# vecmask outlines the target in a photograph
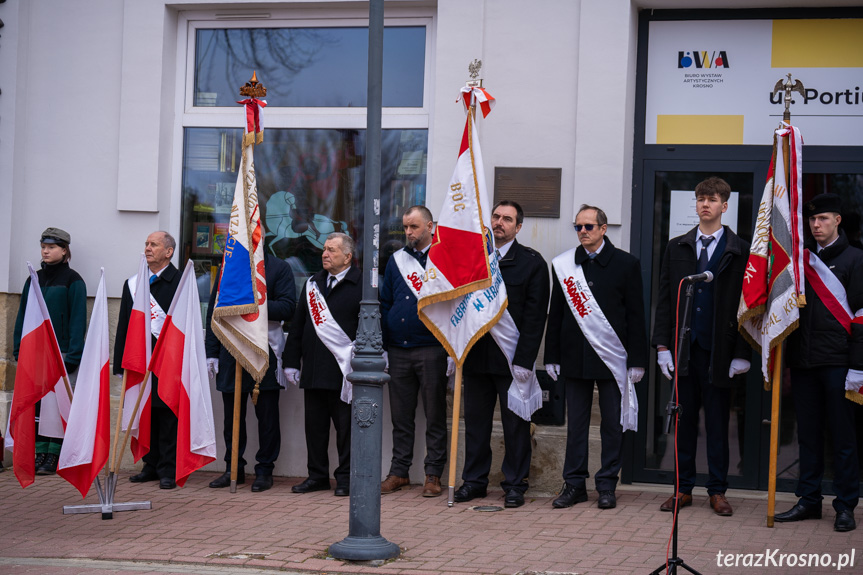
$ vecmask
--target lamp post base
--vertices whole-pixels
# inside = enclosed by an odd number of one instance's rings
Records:
[[[376,560],[381,560],[395,558],[400,555],[400,549],[398,545],[388,541],[383,536],[367,537],[358,537],[349,535],[341,541],[330,545],[329,550],[329,554],[337,559],[351,560],[355,561]]]

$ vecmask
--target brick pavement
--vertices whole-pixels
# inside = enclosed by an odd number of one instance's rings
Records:
[[[106,572],[153,573],[263,573],[271,569],[301,572],[396,574],[513,574],[554,573],[613,574],[648,573],[664,562],[671,515],[657,510],[669,491],[655,486],[620,486],[616,510],[599,511],[592,493],[590,501],[565,510],[552,510],[550,497],[529,497],[523,508],[490,513],[478,512],[465,503],[448,508],[444,498],[422,498],[419,486],[382,497],[382,535],[402,547],[401,557],[381,565],[345,562],[327,558],[327,546],[347,536],[349,500],[326,492],[298,495],[289,490],[300,479],[277,477],[272,491],[253,495],[246,484],[235,494],[206,488],[216,474],[196,472],[183,489],[160,491],[154,483],[131,485],[122,474],[116,501],[152,500],[153,510],[115,513],[113,520],[102,521],[99,514],[62,515],[62,506],[80,503],[76,490],[59,477],[38,477],[35,484],[22,491],[12,473],[0,473],[0,497],[3,513],[0,573],[41,573],[55,575]],[[765,528],[766,494],[757,492],[728,493],[736,514],[731,519],[714,516],[702,491],[696,491],[696,505],[681,512],[680,555],[701,573],[812,573],[836,571],[780,568],[754,569],[717,567],[717,552],[762,553],[767,549],[779,549],[779,553],[850,553],[856,543],[855,567],[844,572],[860,572],[863,561],[863,539],[858,532],[839,534],[832,530],[833,510],[825,503],[823,519]],[[502,491],[493,491],[477,504],[502,506]],[[779,511],[789,507],[793,497],[780,494]],[[85,502],[97,501],[92,490]]]

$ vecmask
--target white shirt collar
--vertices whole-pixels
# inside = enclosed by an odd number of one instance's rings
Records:
[[[605,241],[603,236],[602,242],[599,247],[595,250],[595,252],[590,252],[586,250],[585,250],[588,255],[590,258],[590,254],[593,253],[598,255],[602,250],[603,249],[606,242]]]
[[[822,250],[823,250],[833,245],[839,239],[839,235],[837,235],[837,237],[827,245],[822,247],[820,244],[817,244],[818,248],[816,253],[820,254]]]
[[[328,284],[330,282],[329,278],[331,277],[335,277],[336,279],[336,283],[340,283],[344,278],[350,269],[350,266],[349,266],[339,273],[334,275],[332,274],[328,274],[327,281]]]
[[[701,236],[709,236],[713,237],[714,243],[718,242],[722,236],[724,232],[724,226],[721,226],[717,231],[710,234],[704,233],[699,226],[698,231],[698,236],[697,241],[701,241]]]
[[[150,276],[147,277],[152,277],[152,275],[156,275],[158,278],[170,264],[170,261],[169,264],[167,264],[162,268],[156,272],[151,272],[153,271],[148,269],[150,272]]]
[[[509,242],[503,246],[499,248],[496,248],[499,254],[500,254],[500,258],[503,259],[506,255],[512,246],[515,240],[516,239],[514,239]]]

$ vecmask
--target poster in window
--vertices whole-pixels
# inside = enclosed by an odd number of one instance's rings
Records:
[[[228,236],[228,223],[215,223],[213,226],[213,232],[212,253],[218,255],[222,255]]]
[[[212,224],[208,223],[197,222],[194,226],[195,234],[193,252],[196,253],[210,253],[211,249],[212,231]]]

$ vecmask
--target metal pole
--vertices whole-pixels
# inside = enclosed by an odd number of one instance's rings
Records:
[[[369,8],[369,49],[365,179],[363,258],[363,291],[352,372],[347,379],[353,384],[349,534],[345,539],[330,546],[328,551],[334,558],[352,560],[380,560],[396,557],[401,553],[398,545],[388,541],[380,535],[382,408],[382,385],[390,380],[384,369],[379,303],[377,297],[378,255],[380,224],[381,123],[384,10],[383,0],[371,0]]]

